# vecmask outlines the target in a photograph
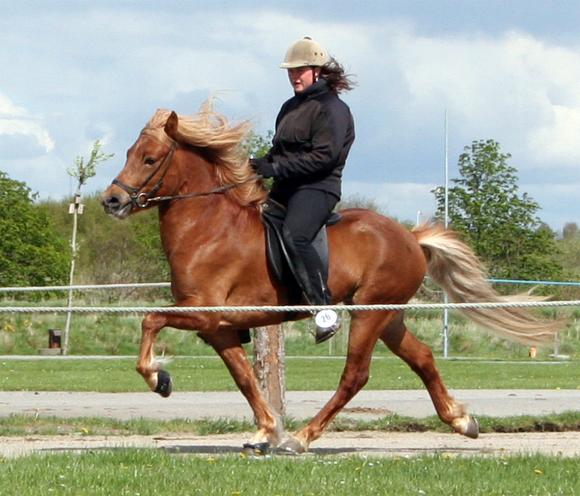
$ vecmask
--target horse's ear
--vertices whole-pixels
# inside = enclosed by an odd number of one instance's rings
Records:
[[[164,129],[165,133],[171,138],[177,141],[178,118],[177,114],[173,110],[167,120]]]

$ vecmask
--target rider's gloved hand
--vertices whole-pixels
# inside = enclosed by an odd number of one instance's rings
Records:
[[[273,177],[275,175],[275,171],[274,164],[265,157],[260,158],[250,158],[250,165],[256,172],[258,174],[265,178]]]

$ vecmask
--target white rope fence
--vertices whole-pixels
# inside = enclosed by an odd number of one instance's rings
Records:
[[[527,308],[547,308],[580,306],[580,299],[571,301],[509,302],[455,303],[418,303],[396,304],[350,305],[323,305],[271,306],[224,306],[176,307],[153,307],[140,306],[132,307],[68,306],[57,307],[37,306],[10,306],[0,307],[0,313],[103,313],[126,314],[161,313],[196,313],[211,312],[216,313],[239,312],[312,312],[325,309],[333,309],[353,311],[377,311],[410,310],[467,309],[490,309],[522,307]]]
[[[161,288],[170,287],[172,283],[166,282],[160,282],[156,283],[121,283],[111,284],[89,285],[56,286],[24,287],[0,287],[0,293],[7,292],[43,292],[58,291],[81,290],[79,291],[88,290],[124,289],[127,288]]]

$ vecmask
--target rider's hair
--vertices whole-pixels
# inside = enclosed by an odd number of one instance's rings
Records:
[[[333,58],[321,67],[320,76],[326,80],[331,91],[338,94],[344,91],[351,91],[357,83],[353,79],[353,75],[346,73],[344,67]]]

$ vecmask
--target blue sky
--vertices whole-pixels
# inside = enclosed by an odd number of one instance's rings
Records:
[[[457,156],[474,140],[494,138],[511,157],[510,164],[518,169],[520,190],[527,192],[542,206],[539,216],[558,231],[567,222],[580,222],[576,198],[580,187],[580,2],[576,1],[330,1],[257,2],[223,1],[26,1],[0,0],[0,170],[26,183],[43,198],[59,198],[71,194],[75,185],[66,172],[78,155],[87,155],[94,140],[100,139],[115,158],[103,165],[84,191],[102,190],[122,167],[125,153],[146,121],[160,107],[192,114],[209,95],[218,95],[218,109],[234,120],[251,119],[258,134],[271,129],[281,103],[292,94],[284,72],[277,68],[289,43],[309,34],[357,76],[358,88],[344,96],[354,115],[358,134],[344,175],[344,196],[356,194],[374,199],[389,214],[405,221],[432,215],[434,207],[433,187],[443,184],[444,114],[448,113],[450,176],[457,177]]]

